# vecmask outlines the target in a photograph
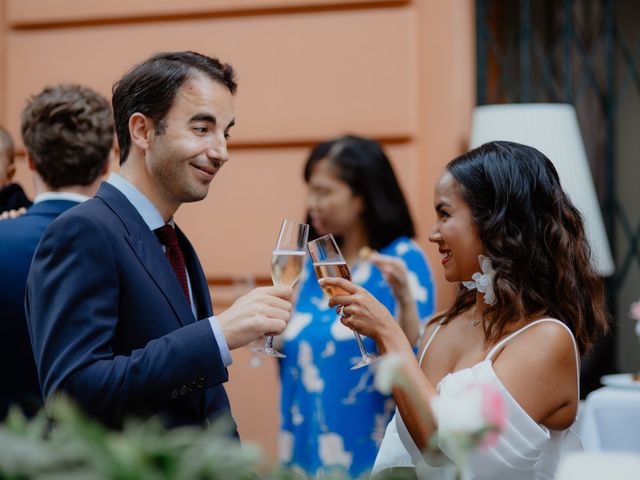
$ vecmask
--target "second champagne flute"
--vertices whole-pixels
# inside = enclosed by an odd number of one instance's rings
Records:
[[[351,281],[350,271],[332,234],[328,234],[308,243],[308,248],[313,262],[314,270],[318,279],[319,280],[326,277],[338,277]],[[353,370],[361,368],[374,362],[379,358],[375,355],[369,354],[366,350],[359,332],[353,331],[361,354],[361,360],[350,368]],[[333,296],[348,293],[341,289],[336,287],[323,287],[323,289],[328,296]],[[341,312],[341,308],[337,309]]]
[[[299,278],[302,271],[305,254],[305,246],[307,242],[309,225],[285,219],[282,224],[272,255],[271,270],[272,281],[274,285],[284,285],[293,287]],[[268,336],[264,347],[252,348],[253,351],[276,357],[283,358],[286,356],[273,348],[273,336]]]

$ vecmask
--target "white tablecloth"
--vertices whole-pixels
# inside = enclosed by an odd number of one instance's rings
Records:
[[[586,452],[605,451],[620,451],[640,453],[640,388],[603,387],[589,394],[580,413],[582,417],[579,423],[579,432]]]

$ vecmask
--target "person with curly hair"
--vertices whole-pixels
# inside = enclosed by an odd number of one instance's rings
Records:
[[[490,383],[501,393],[510,419],[493,447],[473,451],[468,462],[474,479],[511,480],[553,478],[561,450],[578,440],[570,429],[576,418],[579,399],[579,358],[608,327],[603,283],[594,270],[581,215],[561,187],[559,177],[551,161],[535,148],[511,142],[498,141],[485,144],[449,162],[436,184],[434,197],[437,219],[428,238],[438,246],[446,279],[461,285],[452,307],[431,319],[421,342],[419,360],[414,357],[411,346],[389,312],[366,290],[343,279],[324,279],[324,286],[340,287],[349,294],[332,297],[331,305],[343,305],[343,324],[374,339],[382,353],[395,352],[405,358],[400,373],[410,387],[392,389],[398,408],[386,431],[374,468],[374,474],[390,468],[417,467],[417,473],[434,457],[421,455],[439,426],[431,405],[437,395],[444,401],[465,382]],[[456,459],[445,443],[439,443],[443,460]]]
[[[25,214],[16,218],[0,221],[0,304],[2,308],[0,327],[0,375],[3,385],[0,395],[0,419],[4,418],[10,406],[17,405],[28,415],[33,415],[42,404],[42,397],[25,318],[24,301],[27,276],[35,249],[46,228],[62,213],[93,196],[109,167],[109,159],[113,151],[114,125],[112,112],[107,99],[89,87],[70,84],[49,86],[30,98],[21,116],[21,129],[28,162],[33,172],[36,195],[34,203]]]

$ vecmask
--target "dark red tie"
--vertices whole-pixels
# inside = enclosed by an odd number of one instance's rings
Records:
[[[167,224],[164,226],[154,230],[160,241],[165,247],[166,256],[178,279],[182,287],[183,291],[188,303],[190,304],[190,300],[187,279],[187,275],[184,258],[180,247],[178,241],[177,235],[174,228],[171,225]]]

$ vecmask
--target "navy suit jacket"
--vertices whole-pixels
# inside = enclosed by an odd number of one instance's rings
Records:
[[[46,398],[59,391],[66,392],[91,414],[110,426],[119,426],[125,417],[158,415],[168,426],[206,424],[211,417],[230,410],[223,384],[229,378],[208,320],[196,321],[179,283],[156,237],[124,195],[108,183],[103,183],[96,196],[57,218],[46,231],[36,251],[29,275],[26,297],[27,320],[42,390]],[[207,282],[194,250],[186,238],[178,229],[178,235],[189,274],[199,318],[210,317],[212,312]]]
[[[20,406],[27,415],[33,415],[42,405],[42,398],[24,312],[24,301],[27,276],[33,255],[40,238],[47,227],[58,215],[78,203],[65,200],[50,200],[35,204],[23,216],[13,219],[0,221],[0,379],[1,383],[0,394],[0,420],[5,417],[9,407],[14,404]]]

